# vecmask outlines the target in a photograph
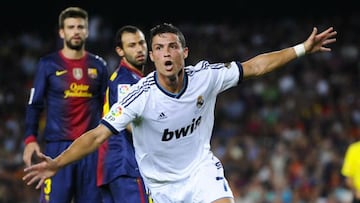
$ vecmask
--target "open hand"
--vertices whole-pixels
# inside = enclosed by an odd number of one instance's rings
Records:
[[[37,189],[41,188],[41,187],[46,179],[51,177],[55,175],[58,169],[56,163],[51,157],[47,156],[42,153],[41,153],[37,155],[39,156],[39,158],[44,161],[42,161],[34,165],[29,166],[24,169],[25,174],[22,179],[28,184],[26,185],[30,185],[38,181],[36,188]]]

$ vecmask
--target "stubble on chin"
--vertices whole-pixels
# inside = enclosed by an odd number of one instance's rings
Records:
[[[168,78],[171,83],[176,82],[177,77],[174,75],[170,76]]]

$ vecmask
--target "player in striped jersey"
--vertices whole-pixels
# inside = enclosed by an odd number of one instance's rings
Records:
[[[83,9],[76,7],[69,7],[61,12],[59,16],[59,34],[63,41],[63,49],[49,54],[40,59],[37,71],[26,112],[25,146],[23,156],[26,167],[31,165],[33,155],[40,153],[39,125],[42,118],[42,113],[46,112],[45,130],[41,133],[45,144],[44,153],[54,158],[61,153],[76,139],[85,132],[97,126],[102,116],[102,109],[108,76],[106,64],[102,58],[85,50],[85,41],[88,35],[88,13]],[[96,184],[96,171],[98,152],[94,151],[83,159],[60,170],[57,175],[46,180],[42,186],[40,202],[63,203],[68,203],[72,201],[76,203],[97,203],[101,201],[100,191]]]
[[[120,131],[119,135],[113,136],[103,143],[99,149],[99,157],[97,173],[97,183],[102,192],[103,203],[148,203],[148,197],[146,193],[143,181],[136,162],[130,128]],[[108,88],[106,92],[106,98],[104,108],[104,115],[109,111],[109,107],[115,103],[129,90],[131,85],[135,84],[141,78],[142,78],[148,54],[147,44],[143,33],[139,28],[129,25],[120,28],[117,32],[115,38],[115,51],[121,58],[120,63],[110,77],[108,84]]]
[[[210,148],[210,142],[214,121],[214,112],[217,95],[226,90],[242,83],[245,79],[262,75],[282,67],[299,57],[311,53],[332,51],[326,45],[336,42],[336,31],[331,27],[320,33],[314,28],[309,37],[301,44],[256,56],[244,62],[234,61],[227,63],[211,63],[202,60],[195,65],[184,65],[189,52],[182,32],[176,27],[170,24],[165,23],[156,26],[150,31],[150,50],[149,55],[155,66],[156,70],[140,80],[137,84],[133,85],[128,94],[111,107],[109,114],[105,115],[98,127],[89,131],[76,141],[63,153],[54,159],[41,154],[43,162],[25,169],[26,174],[23,178],[29,185],[38,181],[37,188],[48,177],[53,176],[59,169],[72,162],[80,159],[84,156],[97,148],[114,133],[121,131],[131,122],[136,157],[144,182],[149,189],[154,202],[159,203],[191,202],[196,203],[234,203],[232,192],[225,177],[222,165],[212,152]]]

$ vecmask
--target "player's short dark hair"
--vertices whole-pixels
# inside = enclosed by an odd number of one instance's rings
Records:
[[[59,23],[58,21],[59,28],[64,28],[64,23],[65,19],[70,18],[81,18],[85,19],[86,22],[88,22],[88,15],[87,11],[79,7],[68,7],[61,12],[59,16]]]
[[[180,29],[170,23],[162,23],[164,24],[159,24],[154,27],[150,30],[150,35],[149,40],[150,40],[149,44],[150,46],[150,50],[152,50],[152,45],[153,37],[159,34],[166,33],[172,33],[178,36],[180,42],[182,47],[185,48],[186,46],[186,42],[185,38],[183,34],[180,30]]]
[[[135,34],[137,32],[141,32],[141,31],[138,27],[130,25],[126,25],[118,29],[117,33],[116,31],[115,40],[115,46],[117,46],[121,48],[122,50],[123,48],[122,37],[123,33],[131,33]]]

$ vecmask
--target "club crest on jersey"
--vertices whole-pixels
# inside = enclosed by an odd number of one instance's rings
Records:
[[[97,70],[96,68],[88,68],[88,75],[90,78],[95,79],[97,76],[98,75]]]
[[[198,96],[196,105],[199,109],[200,108],[203,106],[204,102],[204,100],[202,96]]]
[[[73,73],[73,77],[78,80],[82,79],[83,76],[83,72],[81,68],[74,68],[72,72]]]

